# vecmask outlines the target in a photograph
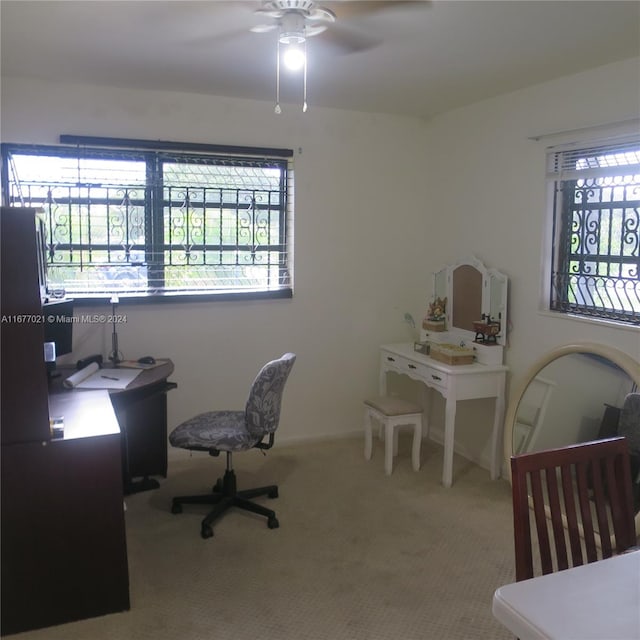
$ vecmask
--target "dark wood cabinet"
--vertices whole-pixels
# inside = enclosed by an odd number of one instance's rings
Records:
[[[106,391],[84,393],[71,397],[64,407],[66,438],[45,443],[23,443],[2,447],[2,634],[8,634],[129,609],[129,585],[120,460],[120,432]],[[90,425],[86,425],[87,410],[96,417]],[[63,410],[59,407],[53,407],[58,415]]]
[[[123,465],[126,479],[154,476],[167,477],[167,390],[173,386],[164,380],[155,384],[126,393],[112,394],[111,398],[123,435]]]
[[[1,431],[0,438],[1,445],[48,440],[49,434],[47,394],[47,376],[43,353],[44,345],[44,330],[38,270],[38,249],[36,239],[36,212],[32,209],[20,209],[2,208],[0,215],[1,323],[0,327],[1,351],[0,387],[1,391],[0,418]]]
[[[2,208],[0,213],[2,262],[1,285],[2,340],[1,361],[1,500],[1,631],[3,635],[129,609],[129,591],[122,478],[120,429],[108,393],[102,390],[49,398],[43,349],[44,329],[40,321],[41,303],[37,261],[35,214],[34,210]],[[52,415],[64,415],[64,439],[51,439],[49,423],[49,401]]]

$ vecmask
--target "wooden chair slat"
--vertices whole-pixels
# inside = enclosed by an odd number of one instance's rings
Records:
[[[546,468],[545,473],[551,518],[552,528],[556,553],[557,569],[560,570],[569,568],[567,555],[567,551],[565,539],[565,528],[563,525],[563,513],[559,498],[558,479],[556,468]]]
[[[543,574],[552,573],[553,567],[550,540],[547,525],[547,519],[541,478],[542,474],[540,470],[534,470],[530,473],[531,489],[531,493],[533,501],[533,507],[540,554],[541,563]]]
[[[578,521],[575,497],[575,491],[573,479],[573,466],[565,464],[561,466],[562,487],[567,523],[567,527],[570,545],[571,553],[572,566],[578,566],[583,564],[583,557],[580,531]]]
[[[585,546],[586,551],[587,563],[593,562],[598,559],[596,542],[589,498],[588,465],[585,463],[576,464],[576,473],[577,487]]]
[[[603,480],[602,460],[598,459],[594,459],[591,463],[591,467],[593,484],[593,498],[596,514],[603,558],[611,557],[612,552],[609,523],[607,509],[607,500]]]

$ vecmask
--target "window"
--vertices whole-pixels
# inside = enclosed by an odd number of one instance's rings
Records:
[[[548,175],[553,191],[553,252],[550,294],[550,309],[555,311],[640,325],[640,139],[583,148],[552,149],[548,155]]]
[[[107,145],[46,146],[3,145],[3,197],[6,205],[40,208],[44,213],[49,288],[76,298],[119,297],[157,298],[199,297],[204,294],[237,297],[291,297],[292,286],[290,229],[292,210],[292,151],[251,149],[155,142],[107,140]]]

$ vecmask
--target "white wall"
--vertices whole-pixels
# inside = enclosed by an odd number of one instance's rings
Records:
[[[427,241],[423,234],[425,148],[420,137],[422,126],[417,120],[312,108],[306,115],[293,106],[276,117],[272,104],[210,97],[55,84],[4,77],[2,87],[2,141],[56,144],[60,133],[294,148],[295,154],[295,294],[293,300],[273,301],[120,306],[129,321],[118,328],[120,346],[127,358],[147,354],[172,357],[176,368],[172,378],[180,386],[169,395],[170,427],[198,412],[214,408],[242,408],[250,382],[262,363],[289,350],[299,357],[287,387],[279,436],[280,440],[350,433],[361,429],[361,400],[377,388],[378,344],[387,341],[409,341],[414,335],[402,319],[406,311],[419,315],[424,304],[427,277],[422,268]],[[75,358],[110,348],[110,326],[74,326]]]
[[[420,320],[426,306],[431,271],[472,254],[510,276],[510,336],[505,358],[516,386],[530,365],[552,347],[574,341],[603,342],[640,358],[639,331],[557,317],[539,312],[543,233],[546,204],[544,146],[556,141],[532,142],[528,136],[625,120],[640,114],[640,60],[632,59],[540,85],[443,114],[427,123],[418,120],[313,108],[305,116],[292,108],[276,118],[270,104],[172,93],[143,92],[3,78],[2,95],[2,141],[52,143],[63,133],[302,148],[296,156],[295,297],[288,301],[123,307],[130,321],[119,329],[121,345],[127,357],[147,353],[172,357],[179,389],[170,393],[170,424],[209,407],[238,406],[257,367],[265,360],[290,349],[300,356],[287,389],[280,435],[281,440],[348,433],[360,429],[362,396],[376,390],[378,344],[413,339],[414,333],[402,320],[407,310]],[[486,464],[488,457],[491,403],[476,400],[459,408],[456,441],[468,454]],[[78,334],[78,355],[109,349],[109,327],[85,327]]]
[[[640,333],[638,329],[616,328],[603,323],[579,321],[540,312],[541,266],[544,259],[542,245],[546,211],[545,148],[560,141],[577,140],[587,136],[603,136],[603,130],[554,137],[538,142],[527,139],[535,135],[623,121],[640,116],[640,59],[631,59],[539,85],[449,112],[431,121],[427,130],[430,188],[425,217],[434,226],[431,235],[436,238],[425,257],[425,268],[432,270],[455,255],[474,254],[490,266],[505,272],[510,278],[509,320],[510,330],[506,361],[511,371],[511,388],[517,387],[529,366],[553,347],[578,341],[608,344],[640,359]],[[475,454],[486,460],[488,449],[485,433],[476,437],[472,414],[468,423],[458,430],[457,437]]]

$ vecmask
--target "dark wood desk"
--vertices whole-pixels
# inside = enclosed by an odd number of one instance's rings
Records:
[[[122,470],[124,493],[129,494],[156,488],[160,485],[151,476],[167,477],[167,392],[178,385],[167,380],[174,370],[173,362],[169,361],[153,368],[144,370],[134,379],[126,389],[110,390],[109,394],[121,431]],[[62,381],[76,370],[60,368],[60,377],[54,379],[50,388],[50,397],[86,394],[86,390],[68,390],[63,387]]]
[[[2,321],[0,428],[1,432],[1,504],[2,542],[0,546],[1,590],[0,634],[4,635],[129,609],[129,588],[123,501],[122,438],[111,398],[105,390],[49,395],[43,352],[44,324],[25,320],[41,317],[43,292],[38,267],[38,226],[34,209],[0,208],[0,308],[9,321]],[[49,404],[53,415],[64,415],[65,438],[51,439]],[[132,388],[132,403],[139,392]],[[148,381],[151,390],[158,388]]]
[[[65,431],[64,438],[11,444],[2,447],[2,635],[9,634],[129,609],[129,583],[122,486],[120,429],[107,392],[101,390],[55,395],[49,398],[52,415],[64,415]]]

